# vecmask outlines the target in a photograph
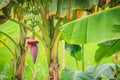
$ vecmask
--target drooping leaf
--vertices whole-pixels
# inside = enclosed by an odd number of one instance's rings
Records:
[[[107,57],[108,57],[119,51],[120,51],[120,40],[111,40],[113,41],[108,41],[98,44],[99,48],[97,50],[95,54],[95,61],[98,62],[103,58],[106,56]]]
[[[66,0],[59,0],[59,2],[56,0],[52,0],[51,4],[50,5],[49,11],[49,15],[55,15],[56,13],[56,17],[59,18],[64,18],[66,16],[68,9],[68,1]],[[59,5],[59,8],[57,8],[57,5]]]
[[[98,4],[99,0],[72,0],[73,4],[74,4],[73,8],[76,9],[80,9],[84,10],[85,9],[89,9],[93,7]]]
[[[71,44],[65,43],[65,49],[69,51],[71,56],[78,60],[81,60],[82,59],[81,46],[79,45]]]
[[[120,15],[120,6],[114,8],[112,8],[108,10],[103,11],[99,13],[94,14],[87,17],[86,17],[73,21],[62,26],[60,29],[65,40],[70,43],[73,44],[83,44],[93,42],[101,42],[109,40],[118,39],[120,38],[119,33],[120,35],[120,17],[119,19]]]
[[[10,0],[0,0],[0,9],[1,9],[6,6],[10,3]]]
[[[49,8],[49,15],[55,15],[57,11],[57,0],[52,0],[52,1]]]
[[[114,77],[111,67],[115,69],[115,64],[104,64],[97,66],[97,67],[94,73],[94,80],[96,80],[100,78],[114,79]],[[88,66],[86,70],[88,72],[92,72],[94,67],[95,66]]]
[[[65,67],[65,68],[62,72],[62,80],[93,80],[93,75],[90,73],[77,71],[71,69],[67,67]]]
[[[42,0],[44,3],[51,2],[53,0]]]
[[[89,9],[98,4],[99,0],[59,0],[59,2],[56,1],[58,0],[52,0],[51,4],[50,5],[49,11],[49,15],[55,15],[57,12],[57,17],[62,18],[63,18],[69,14],[70,14],[71,17],[72,15],[74,10],[77,9],[83,9],[81,10]],[[59,3],[59,7],[57,10],[57,6]]]
[[[16,2],[13,0],[9,2],[6,6],[2,8],[2,11],[5,16],[10,17],[12,7],[16,5]]]

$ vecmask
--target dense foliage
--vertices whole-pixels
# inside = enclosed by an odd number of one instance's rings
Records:
[[[104,79],[106,80],[111,79],[120,80],[120,75],[119,71],[120,67],[119,63],[120,39],[120,35],[119,37],[120,31],[120,0],[0,0],[0,57],[0,79],[3,80],[7,79],[18,80],[46,80],[44,79],[51,80],[61,80],[59,79],[66,80],[100,80]],[[99,64],[105,58],[111,57],[114,55],[113,60],[108,59],[107,64]],[[76,70],[72,70],[72,68],[66,67],[64,65],[70,65],[77,68]],[[89,62],[95,65],[88,65],[87,59]],[[90,56],[93,61],[88,60]],[[62,43],[62,50],[60,50],[61,43]],[[69,64],[65,63],[65,61],[70,63]],[[89,46],[90,43],[93,46]],[[10,52],[12,54],[6,54]],[[8,56],[4,58],[2,56]],[[79,65],[81,61],[82,65]],[[113,62],[110,65],[109,62]],[[65,51],[64,53],[64,49],[66,49]],[[75,62],[73,61],[75,58]],[[70,54],[65,53],[71,53]],[[61,67],[62,64],[62,69]]]

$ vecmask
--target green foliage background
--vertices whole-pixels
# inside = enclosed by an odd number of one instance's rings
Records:
[[[46,57],[45,51],[42,44],[41,43],[40,41],[39,46],[39,51],[37,59],[36,64],[34,65],[31,58],[30,52],[28,51],[26,60],[25,65],[25,67],[24,80],[29,80],[33,79],[34,69],[35,67],[37,71],[37,76],[36,74],[37,80],[45,80],[48,75],[48,71],[46,59],[45,55]],[[11,71],[12,73],[12,61],[13,57],[12,55],[5,46],[0,43],[0,80],[5,80],[5,77],[8,80],[8,78],[9,80],[12,74]],[[94,57],[95,53],[95,52],[98,48],[97,44],[95,43],[88,43],[90,44],[85,44],[85,67],[87,67],[89,65],[94,65],[95,63]],[[1,25],[0,26],[0,30],[5,32],[9,34],[9,35],[17,41],[19,36],[19,29],[18,25],[10,21],[7,21],[7,22]],[[75,60],[66,49],[65,51],[65,65],[72,68],[72,69],[76,70]],[[4,36],[0,34],[0,39],[4,40],[4,42],[5,42],[12,48],[13,52],[15,47],[14,45],[11,41]],[[61,55],[62,51],[61,53],[62,47],[61,42],[60,40],[59,47],[59,60],[60,66],[62,63]],[[102,62],[102,63],[106,63],[110,62],[111,63],[113,58],[111,57],[107,58],[105,58]],[[81,61],[79,61],[79,66],[81,71],[82,64]],[[27,33],[30,35],[31,35],[31,33]],[[61,66],[60,67],[61,70]]]

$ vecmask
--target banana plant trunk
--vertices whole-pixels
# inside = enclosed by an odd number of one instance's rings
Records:
[[[52,36],[50,42],[50,46],[46,48],[46,49],[48,56],[47,58],[48,62],[49,72],[49,76],[48,80],[60,80],[59,75],[59,67],[58,54],[58,47],[59,39],[61,35],[60,31],[59,33],[58,31],[57,35],[53,34],[50,35]],[[52,31],[51,29],[51,33],[54,33]]]
[[[54,47],[53,45],[50,49],[50,57],[49,70],[49,79],[47,80],[59,80],[59,68],[58,55],[58,45],[57,47],[58,43],[53,43]]]
[[[55,25],[55,16],[49,16],[47,17],[46,18],[48,9],[47,4],[45,7],[41,2],[40,11],[42,20],[42,24],[41,22],[38,22],[38,24],[41,30],[43,37],[43,39],[41,39],[45,48],[46,53],[47,55],[47,59],[49,74],[48,80],[60,80],[59,77],[59,69],[58,54],[58,47],[59,39],[61,35],[61,34],[58,28],[59,28],[61,22],[61,18]]]
[[[24,71],[24,67],[26,55],[25,41],[26,33],[26,29],[20,25],[20,36],[18,45],[16,47],[16,51],[15,49],[16,55],[16,76],[15,74],[16,80],[23,80]],[[26,47],[28,47],[27,45]],[[22,21],[23,23],[23,20]]]
[[[26,54],[24,51],[20,57],[17,57],[16,61],[17,59],[16,64],[16,79],[19,80],[23,80],[24,71],[24,67]]]

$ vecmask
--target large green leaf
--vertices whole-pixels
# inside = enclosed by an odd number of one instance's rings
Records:
[[[77,60],[81,60],[82,58],[81,47],[82,46],[73,44],[65,43],[65,49],[69,51],[72,57],[73,57]]]
[[[73,21],[62,26],[60,29],[65,40],[70,43],[75,44],[83,44],[91,42],[100,42],[109,40],[118,39],[120,38],[120,6],[117,7],[113,8],[112,8],[108,10],[103,11],[99,13],[94,14],[87,17],[86,17]]]
[[[98,44],[99,47],[97,51],[96,52],[95,57],[95,61],[98,62],[105,56],[108,57],[119,51],[120,51],[120,40],[111,40],[113,41],[108,41]]]
[[[112,67],[115,71],[115,64],[101,64],[103,65],[99,65],[96,69],[94,73],[94,80],[96,80],[100,78],[114,79],[113,70],[111,69]],[[88,72],[92,72],[94,68],[94,66],[88,66],[86,70]]]
[[[62,71],[62,80],[93,80],[93,75],[90,73],[77,71],[71,69],[67,67]]]

